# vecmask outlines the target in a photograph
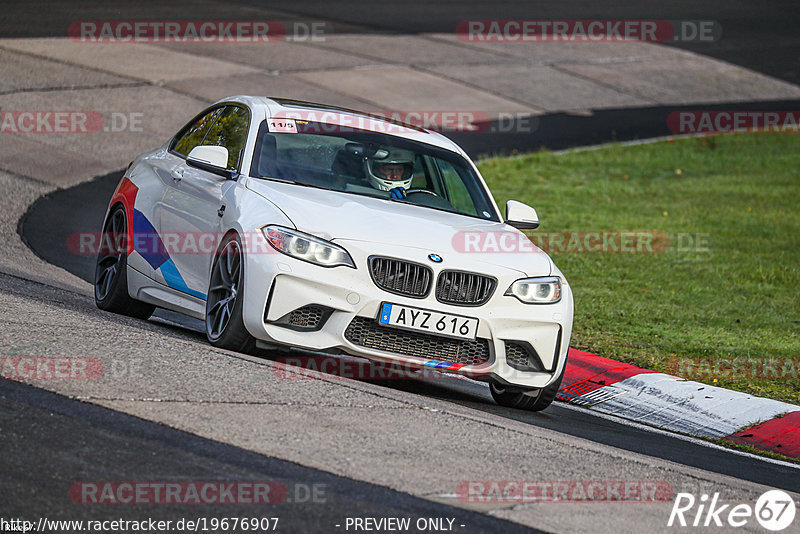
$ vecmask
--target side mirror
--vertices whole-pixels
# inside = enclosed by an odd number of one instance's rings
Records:
[[[187,165],[198,168],[229,179],[233,179],[236,175],[236,171],[227,169],[228,155],[228,151],[225,147],[217,146],[197,146],[192,149],[187,157]]]
[[[539,225],[539,219],[535,209],[523,203],[513,200],[509,200],[506,205],[506,223],[520,230],[527,229],[536,229]]]

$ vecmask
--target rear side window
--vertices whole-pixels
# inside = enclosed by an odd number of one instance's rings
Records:
[[[186,126],[177,137],[172,150],[180,155],[187,156],[192,149],[202,144],[203,140],[210,129],[225,108],[219,107],[204,114],[193,122]]]

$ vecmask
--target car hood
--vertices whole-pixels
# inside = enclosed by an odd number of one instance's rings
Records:
[[[467,265],[486,264],[486,268],[497,267],[515,270],[530,276],[551,275],[553,265],[547,254],[533,244],[518,230],[504,223],[483,220],[389,200],[265,180],[249,179],[246,188],[276,205],[293,223],[297,229],[331,241],[355,241],[413,248],[446,257],[450,266]]]

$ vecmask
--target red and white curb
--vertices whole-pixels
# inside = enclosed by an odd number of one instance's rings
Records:
[[[694,436],[716,438],[765,450],[800,459],[800,406],[764,398],[688,380],[623,363],[571,348],[563,381],[557,400],[587,407],[593,410],[649,425]]]

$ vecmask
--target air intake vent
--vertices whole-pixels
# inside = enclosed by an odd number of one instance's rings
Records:
[[[436,297],[438,301],[449,304],[468,306],[479,306],[485,303],[490,299],[496,288],[497,282],[495,278],[479,274],[467,272],[446,270],[441,272],[438,278],[436,290]]]
[[[539,357],[535,350],[529,343],[520,341],[505,341],[506,362],[513,368],[524,371],[532,371],[541,372],[544,370]]]
[[[397,259],[381,257],[369,257],[370,274],[375,284],[382,289],[391,293],[416,298],[423,298],[429,293],[433,276],[430,268],[424,265]]]
[[[376,349],[402,355],[468,365],[479,365],[488,362],[491,354],[489,340],[481,338],[473,340],[457,340],[421,333],[405,331],[379,325],[375,320],[356,316],[345,330],[345,338],[357,345],[368,348]]]
[[[303,307],[296,309],[273,322],[274,324],[300,331],[316,331],[321,329],[334,310],[323,306],[312,305],[308,305]],[[267,322],[266,316],[267,312],[265,310],[265,322]]]

